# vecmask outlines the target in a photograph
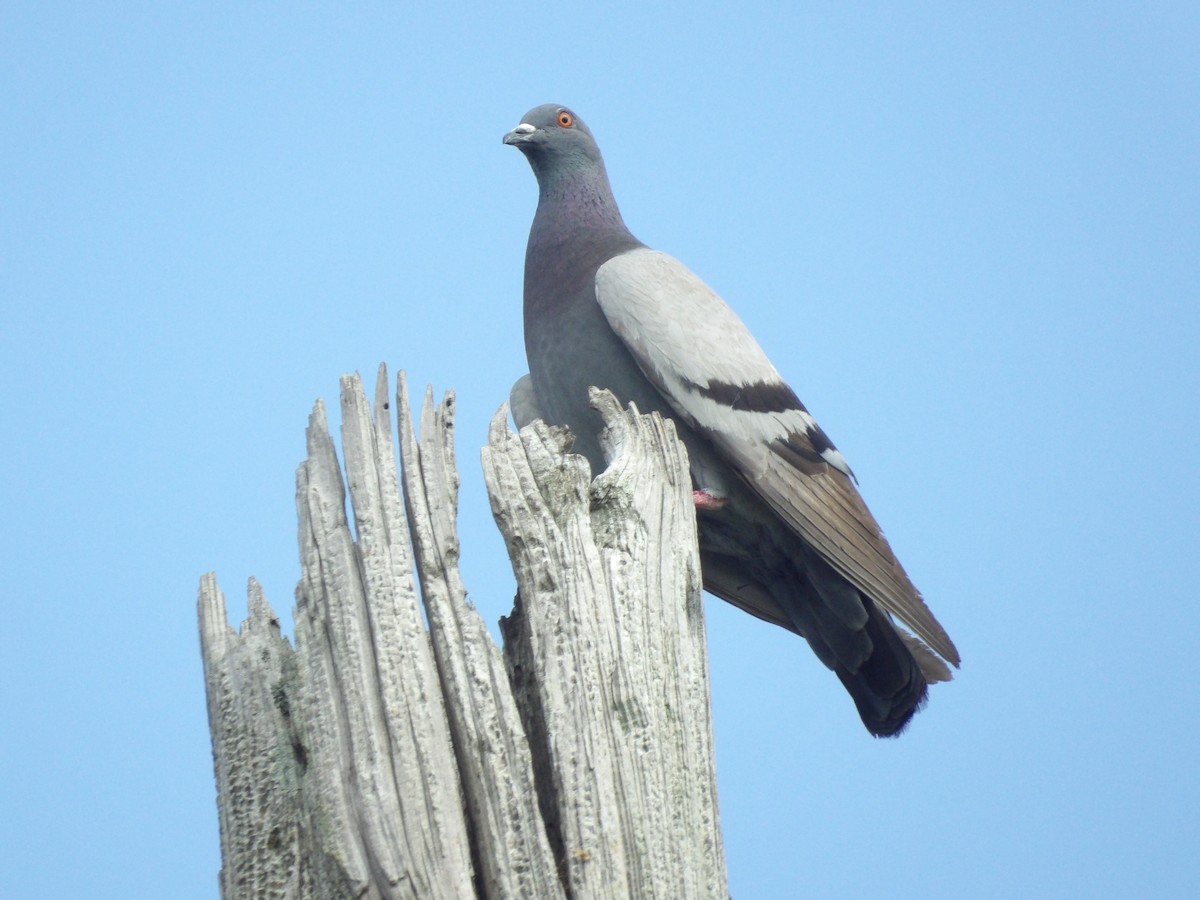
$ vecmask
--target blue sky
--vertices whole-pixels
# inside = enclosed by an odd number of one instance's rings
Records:
[[[342,371],[406,368],[414,385],[457,390],[464,576],[489,623],[509,609],[514,583],[484,495],[477,457],[490,417],[524,369],[520,308],[522,257],[537,192],[526,162],[499,139],[536,103],[569,103],[598,135],[627,223],[644,242],[677,255],[732,303],[851,462],[894,547],[963,653],[964,666],[897,742],[872,741],[837,683],[798,639],[711,599],[707,603],[722,813],[733,896],[1183,896],[1200,885],[1195,677],[1200,489],[1194,462],[1200,394],[1200,15],[1195,4],[786,4],[605,4],[231,4],[7,2],[0,11],[0,364],[4,381],[3,606],[0,896],[45,897],[50,883],[93,898],[216,897],[220,850],[194,607],[199,574],[215,569],[239,621],[250,574],[286,618],[298,573],[292,481],[312,401],[333,398]]]

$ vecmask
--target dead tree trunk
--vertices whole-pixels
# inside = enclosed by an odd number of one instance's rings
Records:
[[[457,480],[452,449],[452,395],[436,406],[426,394],[417,442],[402,374],[396,399],[401,467],[397,475],[385,370],[380,367],[373,412],[357,376],[341,380],[343,477],[319,401],[309,422],[307,458],[296,473],[302,577],[296,591],[294,650],[255,581],[249,586],[249,617],[238,633],[228,626],[222,594],[212,573],[200,580],[199,619],[216,777],[223,866],[220,877],[222,897],[368,898],[727,898],[718,819],[700,579],[686,458],[669,422],[621,409],[609,394],[597,392],[592,399],[604,421],[609,468],[590,484],[587,464],[567,451],[567,436],[538,422],[515,436],[498,413],[482,456],[493,513],[509,547],[519,592],[513,615],[502,621],[504,652],[496,647],[467,597],[457,569]],[[349,488],[354,527],[346,519],[345,486]]]

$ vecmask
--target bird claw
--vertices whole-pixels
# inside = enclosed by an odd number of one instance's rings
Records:
[[[705,490],[693,490],[692,495],[695,509],[712,511],[721,509],[729,502],[729,498],[726,496],[715,494]]]

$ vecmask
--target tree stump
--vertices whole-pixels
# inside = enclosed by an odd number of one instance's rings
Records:
[[[592,482],[586,461],[569,453],[570,434],[537,421],[514,435],[499,410],[482,454],[492,511],[507,544],[519,590],[514,612],[501,622],[505,649],[498,649],[467,597],[458,569],[452,394],[436,405],[427,390],[416,434],[402,372],[396,383],[400,469],[392,434],[386,370],[380,367],[372,410],[357,375],[341,382],[343,475],[319,400],[309,421],[306,458],[296,473],[302,577],[296,591],[294,649],[284,637],[258,583],[249,582],[249,617],[237,633],[228,626],[223,596],[211,572],[200,580],[199,619],[217,788],[224,898],[727,898],[718,815],[700,575],[686,454],[669,421],[622,409],[606,391],[593,393],[609,467]]]

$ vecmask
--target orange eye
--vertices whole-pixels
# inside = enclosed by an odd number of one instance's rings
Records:
[[[568,128],[572,127],[575,121],[573,116],[568,110],[560,110],[557,117],[557,122],[561,127]]]

